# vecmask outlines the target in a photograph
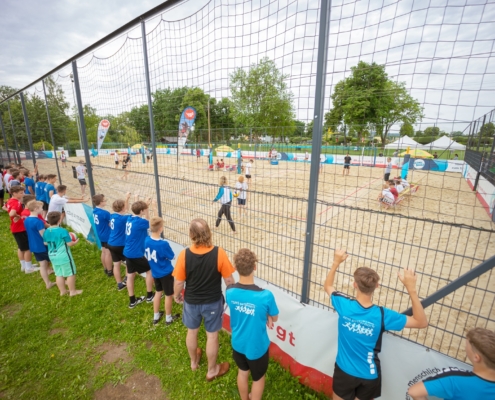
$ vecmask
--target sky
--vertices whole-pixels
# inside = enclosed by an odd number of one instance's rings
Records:
[[[489,0],[334,0],[332,4],[328,53],[325,112],[331,107],[330,96],[335,85],[351,73],[351,68],[360,61],[373,62],[384,65],[391,79],[404,83],[407,90],[424,108],[424,119],[417,129],[435,125],[447,132],[464,129],[468,123],[495,108],[495,1]],[[197,86],[218,99],[229,95],[229,75],[237,68],[246,68],[268,56],[287,77],[287,84],[293,94],[296,118],[309,122],[313,116],[318,29],[318,0],[185,0],[180,6],[146,23],[149,61],[152,91],[169,87]],[[0,84],[22,87],[120,26],[156,5],[160,1],[146,0],[137,3],[125,0],[93,1],[54,0],[47,7],[34,0],[17,1],[2,0],[7,3],[0,27]],[[83,102],[95,107],[99,113],[116,115],[146,102],[141,34],[138,27],[78,61]],[[69,98],[72,89],[69,77],[70,68],[64,68],[53,75]],[[104,17],[95,17],[95,9]],[[38,84],[31,91],[41,91]]]

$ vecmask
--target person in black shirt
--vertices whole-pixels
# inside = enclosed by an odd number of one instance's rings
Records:
[[[343,176],[345,175],[349,175],[350,169],[351,160],[352,160],[348,153],[347,153],[345,157],[344,158],[344,163]]]

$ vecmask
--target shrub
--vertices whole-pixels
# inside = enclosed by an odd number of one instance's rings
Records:
[[[53,148],[52,144],[46,141],[41,141],[33,144],[34,150],[41,151],[43,148],[43,144],[44,146],[44,150],[49,151],[49,150],[53,150]]]

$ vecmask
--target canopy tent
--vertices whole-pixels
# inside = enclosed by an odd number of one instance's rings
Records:
[[[218,152],[232,152],[236,151],[232,148],[226,145],[223,145],[216,148],[217,153]]]
[[[136,144],[132,146],[131,149],[141,149],[143,146],[146,150],[147,147],[142,144]]]
[[[409,137],[409,136],[405,135],[392,143],[385,145],[385,149],[405,149],[408,147],[415,148],[419,148],[421,145],[417,142]]]
[[[465,150],[466,146],[458,143],[446,136],[443,136],[438,139],[428,144],[419,147],[422,149],[429,150]]]
[[[435,158],[431,154],[423,150],[419,149],[411,149],[409,152],[411,158],[421,158],[430,159]],[[407,154],[407,150],[399,154],[402,158],[403,157]]]

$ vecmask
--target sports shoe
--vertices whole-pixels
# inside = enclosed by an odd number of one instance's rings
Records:
[[[164,314],[164,312],[159,312],[159,316],[158,319],[153,319],[153,324],[155,325],[159,323],[159,322],[162,318]]]
[[[148,303],[152,303],[155,295],[155,293],[154,291],[150,297],[146,297],[146,302]]]
[[[141,296],[136,298],[135,302],[131,303],[129,303],[129,308],[131,309],[135,308],[138,304],[140,304],[145,300],[145,296]]]
[[[120,282],[122,283],[118,283],[117,288],[118,291],[120,291],[126,288],[126,286],[127,286],[125,282]]]
[[[105,268],[105,274],[109,277],[113,277],[113,270],[106,270]]]
[[[23,271],[27,274],[33,273],[39,271],[40,269],[39,267],[35,267],[33,266],[32,268],[28,269],[27,268]]]
[[[170,321],[165,321],[165,325],[167,326],[171,325],[174,321],[180,318],[180,314],[174,314],[176,315],[172,315],[172,320]]]

